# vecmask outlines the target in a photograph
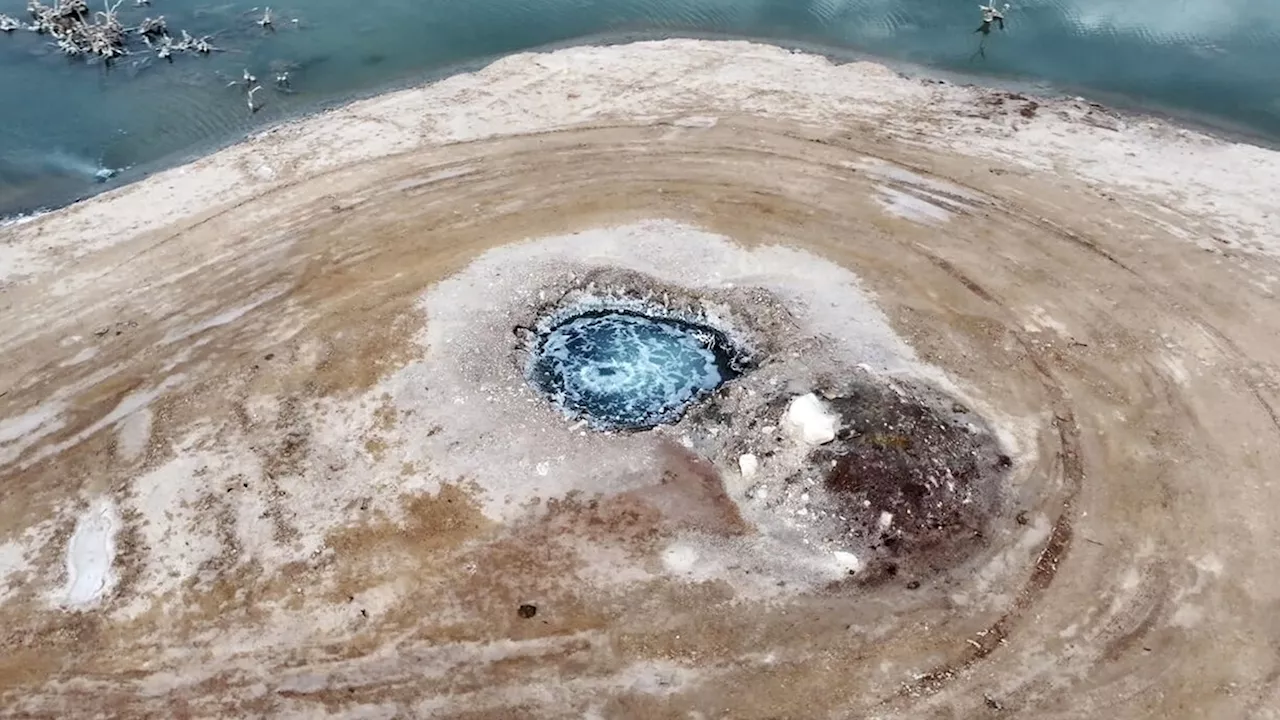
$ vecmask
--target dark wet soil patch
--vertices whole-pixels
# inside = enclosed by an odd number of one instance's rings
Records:
[[[844,393],[826,399],[830,407],[840,414],[842,426],[835,441],[812,451],[811,466],[826,468],[821,482],[839,506],[848,539],[865,548],[863,581],[885,580],[904,575],[913,576],[952,567],[983,543],[1000,499],[1000,490],[1013,464],[984,422],[965,408],[932,389],[858,380]]]

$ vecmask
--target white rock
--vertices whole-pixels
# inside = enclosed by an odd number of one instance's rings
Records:
[[[861,564],[859,558],[852,553],[844,551],[834,551],[833,555],[836,561],[841,568],[848,572],[858,572],[861,568]]]
[[[759,459],[753,454],[748,453],[741,456],[738,461],[741,475],[745,479],[749,479],[756,475],[759,468]]]
[[[886,530],[891,526],[894,516],[893,514],[883,510],[880,515],[878,524],[880,530]]]
[[[813,392],[791,400],[783,419],[783,426],[792,437],[811,445],[820,445],[831,441],[835,438],[838,426],[838,419]]]

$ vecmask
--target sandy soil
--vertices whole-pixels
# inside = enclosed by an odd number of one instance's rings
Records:
[[[901,77],[875,64],[844,65],[754,44],[669,41],[511,57],[472,75],[363,102],[269,132],[209,158],[0,232],[4,362],[0,370],[0,708],[11,717],[858,718],[1280,718],[1280,485],[1277,276],[1280,156],[1071,100],[1053,101]],[[857,563],[812,540],[805,498],[765,505],[741,475],[740,451],[758,453],[761,486],[805,465],[792,440],[757,430],[788,397],[835,384],[854,371],[930,382],[982,419],[1011,460],[972,552],[862,583]],[[512,327],[531,323],[548,300],[603,268],[715,303],[773,362],[726,398],[740,414],[631,435],[599,435],[565,421],[524,386]]]

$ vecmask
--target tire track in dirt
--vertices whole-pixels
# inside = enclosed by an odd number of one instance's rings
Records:
[[[857,133],[814,143],[831,129],[740,115],[711,123],[675,125],[668,119],[511,136],[409,152],[292,183],[131,248],[127,265],[105,255],[107,273],[57,305],[93,328],[109,315],[141,318],[123,343],[102,342],[89,362],[59,367],[83,350],[31,317],[9,331],[46,364],[2,399],[9,417],[55,397],[76,415],[26,448],[2,471],[23,512],[0,515],[6,542],[46,520],[60,528],[34,545],[25,579],[0,605],[12,658],[0,665],[0,692],[15,711],[39,717],[94,707],[125,716],[262,714],[362,716],[380,708],[435,717],[788,717],[1172,717],[1189,707],[1220,717],[1260,713],[1275,685],[1275,582],[1265,573],[1280,536],[1268,509],[1280,499],[1264,473],[1278,461],[1277,427],[1258,380],[1280,360],[1275,313],[1242,268],[1152,228],[1142,217],[1072,181],[1038,172],[990,173],[991,161]],[[1016,447],[1015,469],[977,554],[940,572],[873,585],[759,590],[740,568],[715,566],[695,581],[667,569],[671,547],[732,547],[729,534],[695,533],[663,513],[674,497],[692,518],[723,516],[736,470],[715,456],[725,493],[708,491],[706,470],[671,474],[670,448],[643,434],[623,439],[571,435],[529,408],[484,414],[497,383],[472,392],[446,373],[414,374],[413,367],[476,368],[483,381],[514,362],[509,320],[538,301],[478,284],[455,291],[479,309],[463,321],[420,299],[499,256],[531,258],[490,277],[497,289],[581,267],[650,263],[664,274],[701,278],[694,292],[724,291],[717,284],[834,288],[837,267],[853,271],[898,334]],[[138,510],[123,517],[132,549],[116,559],[127,582],[72,624],[44,596],[58,585],[71,501],[96,495]],[[141,462],[117,454],[114,425],[70,443],[113,410],[101,387],[146,388],[180,374],[182,383],[154,400],[150,439]],[[654,248],[688,260],[693,237],[573,240],[552,237],[655,218],[702,227],[738,242],[702,267],[643,255]],[[597,494],[552,492],[507,506],[490,491],[484,464],[464,465],[479,438],[490,448],[489,467],[524,468],[507,489],[580,475]],[[818,336],[823,307],[795,304],[795,333]],[[455,349],[422,346],[418,336],[452,337]],[[566,269],[546,270],[535,262],[542,247]],[[752,254],[778,244],[801,254]],[[471,343],[476,327],[502,341]]]

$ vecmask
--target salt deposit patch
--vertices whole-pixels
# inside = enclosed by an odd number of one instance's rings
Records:
[[[310,558],[323,549],[326,535],[335,525],[350,522],[353,507],[398,518],[401,494],[419,491],[426,479],[401,476],[402,461],[391,442],[378,459],[352,438],[368,437],[379,424],[380,393],[354,399],[328,400],[296,407],[274,396],[255,396],[246,401],[245,425],[207,421],[199,424],[173,445],[174,458],[135,478],[128,505],[139,519],[140,540],[149,548],[139,580],[137,597],[118,612],[125,619],[145,613],[154,598],[193,582],[197,586],[211,578],[207,564],[216,559],[227,567],[250,562],[268,574],[284,564]],[[299,463],[266,470],[281,437],[306,438],[298,448]]]
[[[66,561],[67,582],[61,593],[60,605],[69,609],[82,609],[97,605],[111,590],[117,579],[113,566],[116,551],[115,538],[120,522],[115,504],[109,498],[101,498],[94,501],[89,508],[78,520],[66,550]]]
[[[13,461],[24,451],[42,438],[60,429],[65,423],[61,416],[66,407],[65,402],[49,402],[17,416],[0,419],[0,464],[6,464]]]
[[[98,352],[98,348],[94,346],[83,348],[83,349],[73,357],[59,364],[59,367],[67,367],[83,363],[91,359],[96,356]]]
[[[719,118],[714,116],[686,116],[673,121],[673,125],[680,127],[691,128],[710,128],[717,125]]]
[[[134,606],[148,602],[144,595],[159,594],[195,575],[201,564],[217,556],[221,548],[216,532],[216,522],[211,513],[198,511],[202,499],[217,487],[208,475],[212,472],[209,467],[218,460],[194,450],[186,443],[177,448],[183,455],[136,479],[129,505],[143,519],[140,530],[142,540],[150,550],[146,556],[147,568],[142,579],[146,592],[140,594],[128,613],[146,608]]]
[[[930,201],[924,197],[887,187],[880,187],[878,200],[886,212],[897,217],[926,224],[943,224],[952,218],[952,213],[941,205]]]
[[[117,425],[117,450],[124,459],[132,461],[138,458],[146,449],[150,439],[152,413],[149,408],[145,407],[130,415]]]
[[[29,566],[26,560],[25,548],[18,542],[10,541],[0,544],[0,601],[6,600],[11,591],[10,585],[14,576],[26,570]]]
[[[878,158],[867,157],[857,162],[841,163],[846,167],[864,172],[876,178],[895,184],[909,186],[926,192],[932,196],[944,196],[940,200],[948,196],[976,203],[985,202],[981,195],[959,185],[917,173],[903,167]]]
[[[44,446],[30,462],[35,462],[54,454],[59,453],[77,445],[101,430],[118,422],[143,409],[170,388],[179,384],[185,379],[185,375],[177,374],[165,378],[160,384],[153,388],[132,393],[122,398],[115,408],[81,432],[55,446]]]
[[[426,187],[441,181],[459,178],[474,174],[476,170],[474,166],[465,165],[461,166],[441,169],[422,176],[401,181],[394,186],[395,191],[407,192]]]
[[[1185,386],[1189,384],[1191,380],[1191,375],[1183,358],[1173,354],[1165,354],[1159,358],[1158,365],[1166,376],[1178,384]]]
[[[0,420],[0,444],[10,443],[28,436],[44,428],[65,409],[65,404],[50,403],[27,412],[21,415]],[[57,428],[49,428],[44,434]]]
[[[663,552],[663,564],[667,572],[677,575],[692,575],[697,568],[699,556],[698,550],[692,546],[681,544],[674,544]]]
[[[205,331],[233,323],[257,308],[287,293],[287,288],[279,288],[263,294],[249,302],[226,310],[186,328],[173,330],[166,334],[160,344],[170,344],[190,337]]]
[[[1022,327],[1029,332],[1040,332],[1044,330],[1049,330],[1063,337],[1069,337],[1070,333],[1065,325],[1049,314],[1044,308],[1038,306],[1027,309],[1027,317]]]

